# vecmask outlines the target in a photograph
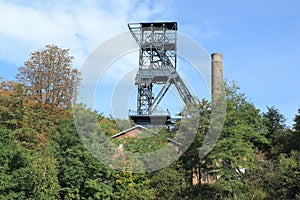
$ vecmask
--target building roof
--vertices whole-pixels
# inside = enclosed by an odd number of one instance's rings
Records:
[[[111,137],[112,139],[119,138],[136,138],[140,137],[138,135],[143,133],[143,131],[146,131],[152,134],[157,134],[157,133],[145,127],[140,125],[137,125],[123,131],[112,136]],[[180,143],[170,138],[167,138],[165,139],[174,145],[178,147],[182,147],[183,145]]]
[[[134,126],[121,132],[116,134],[110,137],[114,139],[116,138],[125,137],[127,137],[136,138],[138,133],[139,134],[143,132],[141,131],[146,131],[153,134],[156,134],[156,132],[152,131],[149,129],[145,127],[140,125],[135,125],[137,126]]]

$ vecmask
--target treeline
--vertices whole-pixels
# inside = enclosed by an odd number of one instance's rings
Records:
[[[286,127],[284,116],[274,107],[267,107],[267,111],[263,113],[247,100],[246,96],[239,92],[239,87],[234,83],[227,83],[226,90],[227,109],[225,124],[221,135],[213,150],[205,157],[200,159],[198,155],[202,142],[208,129],[211,110],[211,103],[206,100],[201,100],[198,106],[200,115],[200,122],[196,137],[191,145],[181,157],[169,166],[152,173],[137,173],[114,170],[95,159],[85,147],[77,133],[73,117],[72,103],[77,94],[77,90],[80,84],[80,74],[76,69],[72,69],[72,58],[67,49],[62,49],[53,45],[49,45],[44,48],[30,54],[30,58],[20,68],[15,81],[1,80],[0,87],[0,199],[155,199],[300,199],[300,108],[295,116],[293,127]],[[165,137],[172,138],[176,132],[176,124],[173,131],[161,130],[159,134],[152,138],[146,139],[125,139],[113,141],[117,144],[124,143],[125,150],[142,152],[155,150],[166,144]],[[110,136],[121,131],[116,122],[110,117],[86,109],[87,113],[91,113],[97,116],[103,134]],[[125,162],[131,162],[129,157]]]

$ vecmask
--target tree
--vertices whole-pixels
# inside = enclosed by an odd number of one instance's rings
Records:
[[[182,155],[181,159],[186,170],[190,175],[188,179],[190,179],[190,183],[193,184],[193,178],[197,180],[197,184],[201,185],[201,179],[203,178],[204,174],[208,172],[208,170],[202,168],[208,167],[208,160],[206,160],[206,164],[204,164],[203,159],[199,159],[199,150],[202,145],[203,140],[208,129],[210,116],[211,112],[211,107],[210,103],[206,100],[202,99],[204,100],[200,101],[198,105],[200,121],[199,119],[199,127],[196,135],[192,143],[185,153]]]
[[[57,161],[58,178],[61,189],[60,194],[60,199],[107,199],[111,198],[113,189],[112,185],[113,183],[112,178],[114,171],[99,161],[90,154],[82,142],[78,134],[73,119],[71,117],[67,119],[59,119],[57,126],[55,129],[56,134],[52,137],[54,142],[56,143],[55,150],[55,157]],[[90,118],[88,117],[89,112],[82,113],[84,119]],[[89,127],[90,124],[86,123],[87,124],[85,128]]]
[[[114,199],[142,199],[146,200],[151,199],[155,199],[154,194],[154,190],[150,188],[150,181],[147,174],[145,173],[134,173],[127,168],[126,171],[116,171],[115,176],[115,184]],[[132,160],[124,158],[124,162],[129,162],[133,161]],[[125,164],[127,167],[127,163]]]
[[[32,167],[31,176],[29,179],[29,183],[27,184],[31,185],[32,191],[31,198],[36,199],[45,199],[43,200],[57,199],[59,194],[60,186],[58,182],[58,180],[57,173],[58,175],[57,166],[57,162],[53,155],[52,155],[54,152],[52,148],[52,145],[49,141],[41,150],[41,152],[35,152],[35,155],[32,156]]]
[[[174,162],[174,163],[158,171],[154,172],[151,178],[151,185],[153,189],[154,187],[155,195],[156,195],[155,199],[182,199],[184,194],[183,193],[183,192],[186,188],[187,184],[185,180],[185,173],[181,163],[177,161]]]
[[[294,120],[295,122],[294,127],[296,131],[300,133],[300,109],[298,109],[298,115],[296,115]]]
[[[69,49],[62,49],[57,46],[53,45],[46,45],[44,49],[31,53],[29,60],[25,62],[23,66],[19,68],[19,74],[17,74],[17,80],[26,86],[28,96],[39,103],[50,104],[52,108],[57,107],[63,108],[70,107],[73,98],[77,96],[77,89],[80,83],[79,72],[77,69],[71,69],[73,57],[69,55]]]
[[[292,151],[289,155],[283,153],[278,156],[278,160],[275,160],[274,163],[265,168],[264,172],[263,181],[262,185],[265,189],[265,190],[269,192],[273,199],[300,199],[300,188],[299,184],[300,180],[300,151]]]
[[[30,165],[30,157],[28,153],[22,146],[16,145],[12,136],[12,131],[3,126],[0,125],[0,199],[27,199],[28,196],[31,190],[30,186],[28,185],[28,181],[30,177],[30,172],[32,171],[32,167]]]
[[[23,101],[25,99],[21,98],[17,93],[16,95],[16,89],[18,88],[18,84],[14,82],[10,81],[4,81],[0,82],[0,124],[12,130],[14,130],[22,125],[23,109],[22,111]]]
[[[286,126],[285,124],[286,120],[283,115],[278,111],[280,110],[274,107],[275,106],[269,107],[267,105],[267,112],[265,113],[263,113],[264,125],[265,123],[268,132],[267,132],[266,136],[267,138],[271,138],[275,136],[274,135],[280,131],[282,131]]]
[[[36,102],[31,99],[26,97],[23,92],[25,86],[17,82],[9,81],[4,81],[0,83],[0,124],[14,131],[14,138],[25,147],[29,149],[33,149],[45,145],[48,139],[48,136],[51,130],[55,116],[50,116],[47,107],[42,106]],[[60,112],[60,115],[63,116],[63,112]]]
[[[296,137],[295,131],[290,130],[285,124],[286,120],[284,116],[280,113],[278,109],[273,106],[271,107],[267,107],[267,112],[263,114],[263,118],[264,124],[267,130],[267,132],[266,136],[270,142],[268,145],[266,145],[264,150],[269,153],[269,158],[272,158],[277,159],[278,156],[282,153],[286,153],[288,154],[295,146],[295,144],[294,144],[296,140],[295,135]]]
[[[270,142],[269,144],[265,146],[263,150],[267,152],[271,153],[271,147],[275,147],[273,146],[281,140],[279,139],[283,134],[286,128],[285,122],[286,120],[282,114],[280,113],[278,109],[274,107],[275,106],[269,107],[267,105],[267,112],[266,112],[262,114],[263,118],[263,121],[267,131],[266,133],[266,137]]]
[[[90,199],[96,200],[109,199],[113,199],[113,188],[105,182],[97,180],[88,179],[84,184],[84,186],[81,197],[83,199],[87,199],[92,200]]]
[[[295,117],[294,122],[295,122],[294,126],[294,130],[293,135],[291,138],[291,149],[293,149],[299,151],[300,151],[300,110],[299,108],[298,113]]]
[[[268,141],[264,138],[263,125],[259,111],[254,105],[247,101],[246,95],[239,93],[239,88],[234,82],[234,84],[226,86],[226,93],[227,107],[226,118],[222,133],[214,148],[205,159],[206,160],[211,161],[207,164],[212,165],[211,170],[213,171],[216,182],[214,185],[218,188],[219,193],[222,197],[233,198],[233,199],[240,198],[245,185],[243,181],[247,174],[247,171],[255,167],[254,163],[255,155],[255,149]]]

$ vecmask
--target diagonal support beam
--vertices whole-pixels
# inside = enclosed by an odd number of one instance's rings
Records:
[[[171,78],[168,79],[168,80],[158,94],[158,95],[154,100],[151,107],[150,108],[150,114],[152,114],[154,110],[155,110],[162,99],[168,90],[171,85]]]
[[[181,78],[176,71],[176,75],[177,75],[174,80],[174,84],[182,99],[185,103],[186,105],[195,103],[197,102],[191,94],[185,84]]]

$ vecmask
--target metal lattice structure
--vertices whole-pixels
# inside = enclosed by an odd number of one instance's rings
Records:
[[[170,112],[165,112],[157,113],[156,109],[162,99],[172,84],[175,86],[179,94],[185,103],[186,104],[195,103],[195,101],[188,89],[180,77],[176,70],[177,66],[177,22],[160,22],[158,23],[132,23],[128,24],[129,30],[139,46],[139,69],[135,79],[135,83],[138,88],[137,105],[137,109],[136,113],[130,113],[129,117],[136,123],[142,122],[151,123],[155,123],[155,117],[157,118],[156,122],[161,121],[160,116],[166,119],[170,119]],[[156,97],[154,97],[152,89],[153,89],[154,84],[163,85],[160,91]]]

